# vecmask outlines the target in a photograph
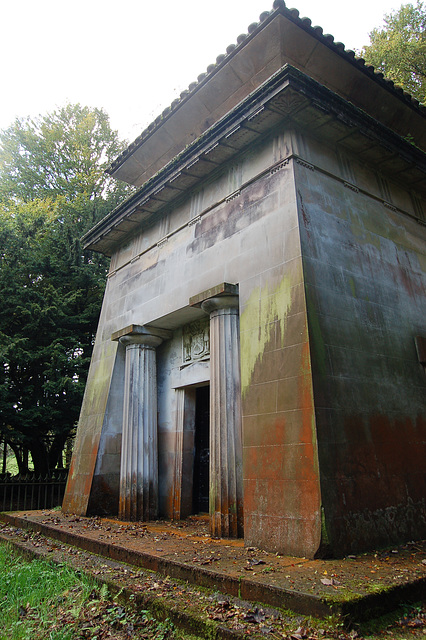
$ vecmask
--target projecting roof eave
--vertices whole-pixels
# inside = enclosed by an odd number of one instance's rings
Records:
[[[424,193],[426,189],[426,154],[348,102],[291,66],[286,65],[266,82],[171,161],[165,167],[149,180],[131,197],[102,220],[83,237],[84,247],[109,255],[132,235],[141,232],[161,215],[165,215],[201,181],[206,178],[244,149],[262,139],[278,125],[309,130],[312,135],[331,144],[337,144],[350,152],[355,152],[364,161],[373,163],[376,169],[382,168],[386,174],[403,183],[405,187]]]
[[[252,91],[285,64],[292,65],[362,109],[367,113],[402,136],[411,135],[419,147],[426,150],[426,108],[404,91],[364,62],[330,35],[324,35],[321,27],[313,26],[308,18],[299,18],[298,10],[286,8],[283,0],[274,0],[274,11],[262,13],[259,23],[249,25],[248,34],[239,35],[236,45],[229,45],[226,55],[222,55],[176,100],[112,163],[108,171],[114,177],[138,186],[143,184],[189,144],[203,133]]]

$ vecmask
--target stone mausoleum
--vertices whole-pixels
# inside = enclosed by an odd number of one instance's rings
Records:
[[[276,0],[274,6],[172,103],[111,165],[109,174],[138,187],[133,195],[85,235],[85,246],[112,258],[81,414],[63,509],[80,515],[117,514],[124,520],[183,519],[192,514],[209,513],[212,536],[243,537],[247,545],[299,556],[337,555],[426,536],[426,307],[425,300],[426,242],[426,108],[293,10]]]

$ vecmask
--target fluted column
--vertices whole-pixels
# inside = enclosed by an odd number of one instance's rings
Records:
[[[132,326],[132,331],[116,338],[126,347],[123,416],[120,479],[119,517],[124,520],[149,520],[158,518],[158,457],[157,434],[157,394],[156,347],[160,345],[167,332],[159,330],[150,331],[143,327],[139,328]]]
[[[175,423],[176,427],[175,431],[176,435],[175,450],[175,461],[173,487],[173,520],[180,520],[182,511],[182,486],[183,464],[183,445],[184,429],[185,407],[185,389],[176,389],[176,418]]]
[[[241,394],[240,389],[239,326],[238,296],[226,295],[209,298],[200,305],[210,316],[210,342],[211,364],[210,399],[210,526],[212,536],[219,537],[239,537],[243,535],[243,493],[242,470]]]

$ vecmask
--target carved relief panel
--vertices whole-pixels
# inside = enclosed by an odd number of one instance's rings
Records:
[[[183,327],[183,336],[182,340],[183,352],[183,366],[194,362],[210,358],[210,352],[209,323],[209,318],[202,319],[195,321]]]

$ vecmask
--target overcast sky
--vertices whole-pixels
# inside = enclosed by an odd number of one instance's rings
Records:
[[[103,108],[109,114],[113,128],[118,129],[121,136],[131,141],[202,72],[242,33],[246,33],[248,25],[257,21],[261,12],[272,9],[272,0],[217,0],[209,3],[199,0],[118,0],[0,0],[0,49],[1,71],[0,129],[6,128],[18,117],[33,116],[46,113],[68,102]],[[335,0],[290,0],[286,6],[298,8],[301,17],[306,16],[349,48],[358,49],[369,42],[368,34],[374,28],[382,25],[383,15],[399,8],[401,0],[358,0],[354,3]]]

